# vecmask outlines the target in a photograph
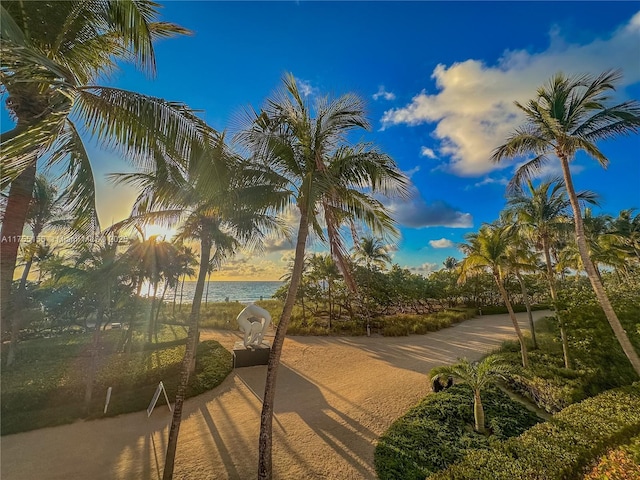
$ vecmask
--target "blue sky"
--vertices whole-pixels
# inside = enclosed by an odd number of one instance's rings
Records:
[[[553,73],[598,73],[609,68],[623,68],[624,76],[618,93],[621,99],[640,98],[640,10],[634,2],[199,2],[163,2],[163,18],[191,29],[194,36],[163,40],[157,44],[158,75],[150,80],[126,65],[106,83],[181,102],[199,110],[212,127],[222,130],[231,127],[234,117],[248,105],[257,107],[279,85],[283,72],[292,72],[311,96],[355,92],[367,100],[372,131],[363,133],[362,139],[375,142],[382,150],[391,155],[412,180],[415,196],[410,202],[388,205],[395,213],[402,235],[394,254],[394,262],[423,274],[441,267],[446,256],[462,257],[455,245],[484,222],[494,221],[505,203],[505,185],[513,173],[513,163],[496,166],[488,161],[489,154],[520,121],[512,101],[526,101]],[[606,171],[589,159],[579,155],[572,168],[577,189],[592,189],[601,195],[601,211],[615,215],[623,208],[640,207],[640,138],[636,136],[602,143],[601,147],[612,163]],[[98,189],[98,207],[103,226],[127,216],[135,192],[108,184],[103,180],[104,174],[132,169],[125,161],[98,149],[93,152]],[[272,243],[265,255],[242,255],[227,264],[220,279],[278,279],[292,253],[285,245]],[[8,123],[3,112],[3,131]]]

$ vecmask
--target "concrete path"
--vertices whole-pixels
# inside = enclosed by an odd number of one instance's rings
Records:
[[[374,479],[373,454],[377,439],[390,424],[431,390],[425,374],[433,367],[453,362],[460,357],[477,359],[506,339],[516,338],[507,314],[479,317],[428,335],[389,338],[381,337],[290,337],[286,339],[278,380],[274,426],[274,470],[276,479]],[[2,437],[0,441],[0,479],[5,480],[154,480],[161,479],[170,414],[166,406],[160,405],[148,419],[145,411],[101,420],[87,421]],[[218,388],[185,402],[174,478],[187,480],[212,479],[233,479],[244,480],[256,478],[259,419],[266,366],[236,369]],[[233,332],[202,332],[201,339],[215,339],[230,349],[238,338]],[[518,314],[521,327],[528,330],[525,314]],[[534,312],[536,319],[550,313]]]

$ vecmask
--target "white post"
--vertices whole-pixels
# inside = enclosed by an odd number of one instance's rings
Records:
[[[112,391],[112,387],[108,387],[105,404],[104,411],[103,413],[105,414],[107,413],[107,409],[109,404]]]

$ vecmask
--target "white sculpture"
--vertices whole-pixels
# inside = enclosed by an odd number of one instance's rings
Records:
[[[237,322],[241,331],[244,333],[244,347],[254,346],[258,346],[262,344],[263,339],[268,327],[271,322],[271,316],[268,311],[254,304],[250,304],[241,311],[237,318]]]

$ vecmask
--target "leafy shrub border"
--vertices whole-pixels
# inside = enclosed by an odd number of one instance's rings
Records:
[[[518,437],[494,444],[491,450],[475,450],[470,452],[463,461],[429,477],[429,480],[510,480],[514,479],[531,480],[582,479],[585,467],[611,448],[626,443],[634,436],[640,433],[640,381],[633,385],[609,391],[570,406],[553,416],[550,421],[537,425]]]
[[[483,404],[485,408],[488,429],[494,434],[489,437],[473,432],[473,393],[468,385],[455,385],[445,391],[428,395],[401,418],[394,422],[380,439],[374,453],[374,461],[377,474],[381,480],[417,480],[463,459],[469,449],[486,449],[494,441],[508,438],[522,433],[541,420],[521,404],[510,399],[507,394],[495,388],[483,390]]]
[[[3,392],[6,401],[2,401],[1,410],[2,415],[1,434],[4,435],[68,423],[81,418],[86,418],[82,402],[78,400],[84,391],[84,385],[79,384],[72,388],[70,386],[44,391],[29,389],[19,392]],[[180,361],[172,364],[162,366],[151,379],[147,374],[137,382],[127,378],[122,385],[113,385],[113,393],[107,413],[103,414],[104,403],[105,399],[103,394],[106,390],[100,381],[96,382],[95,393],[88,418],[105,417],[145,410],[157,388],[158,382],[162,380],[170,400],[174,399],[179,379]],[[201,342],[198,346],[196,360],[196,370],[190,377],[187,396],[192,397],[212,389],[221,383],[232,370],[232,354],[217,342],[209,340]],[[21,402],[19,395],[27,395]],[[159,351],[154,352],[145,352],[148,356]],[[158,404],[164,403],[163,395]]]

